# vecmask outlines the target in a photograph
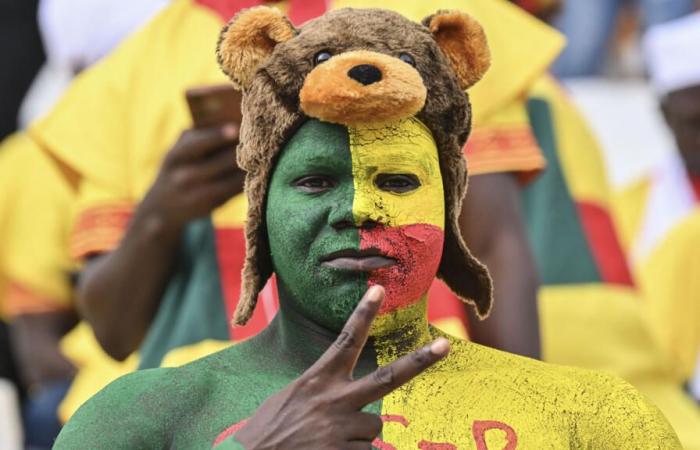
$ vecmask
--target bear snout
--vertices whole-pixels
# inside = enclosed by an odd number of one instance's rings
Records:
[[[427,91],[421,75],[416,68],[397,57],[369,50],[354,50],[335,55],[315,67],[306,75],[299,97],[299,104],[302,111],[308,116],[328,122],[351,126],[399,120],[413,116],[424,107]]]
[[[368,64],[362,64],[352,67],[348,72],[348,76],[364,85],[369,85],[376,82],[380,81],[382,78],[382,74],[380,70],[376,67],[372,65]]]

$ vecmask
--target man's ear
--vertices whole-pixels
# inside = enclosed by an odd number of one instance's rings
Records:
[[[270,55],[277,44],[287,41],[296,35],[297,31],[288,19],[277,9],[264,6],[258,6],[241,12],[234,16],[221,32],[217,48],[217,60],[224,73],[229,76],[238,90],[249,87],[255,73],[260,66]]]
[[[470,16],[460,11],[448,10],[442,10],[423,19],[422,24],[429,29],[438,45],[447,58],[459,81],[461,87],[464,91],[481,79],[490,65],[490,54],[485,33],[480,24]]]

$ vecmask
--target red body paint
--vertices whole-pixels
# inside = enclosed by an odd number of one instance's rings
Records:
[[[430,287],[440,262],[444,238],[444,231],[437,226],[425,224],[413,224],[397,227],[378,226],[369,230],[360,230],[360,249],[376,248],[387,256],[396,259],[398,263],[388,267],[374,271],[370,274],[369,285],[381,284],[386,290],[386,295],[379,314],[390,312],[417,302]]]
[[[478,420],[473,422],[472,427],[472,433],[478,450],[489,450],[486,443],[485,435],[487,430],[500,430],[506,433],[507,444],[502,450],[515,450],[518,442],[517,435],[512,427],[502,422],[490,420],[484,420],[482,421]]]
[[[485,437],[486,431],[493,430],[500,430],[506,433],[507,443],[503,450],[516,450],[518,442],[517,435],[511,426],[499,421],[487,420],[475,420],[472,425],[472,433],[478,450],[489,450],[486,443]],[[417,448],[421,450],[456,450],[457,446],[451,443],[444,442],[440,443],[422,440],[417,443]],[[245,425],[248,419],[244,419],[238,423],[231,426],[219,434],[211,446],[215,446],[234,434]],[[380,417],[383,423],[397,423],[406,428],[411,424],[404,416],[398,415],[382,415]],[[395,446],[382,440],[381,438],[375,438],[371,445],[379,450],[398,450]]]

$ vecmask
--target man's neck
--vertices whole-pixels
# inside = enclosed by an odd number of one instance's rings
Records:
[[[356,365],[355,376],[372,372],[379,365],[384,365],[426,343],[431,339],[427,315],[427,294],[420,301],[408,307],[389,313],[379,315],[374,321],[370,337]],[[274,348],[276,358],[282,361],[286,361],[296,370],[302,372],[312,365],[334,342],[338,333],[327,329],[306,318],[280,298],[280,310],[264,334],[270,348]]]

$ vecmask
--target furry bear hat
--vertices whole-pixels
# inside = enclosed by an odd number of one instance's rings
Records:
[[[462,299],[475,305],[479,317],[487,317],[492,301],[492,283],[486,268],[472,256],[461,236],[458,219],[467,184],[467,172],[463,148],[470,131],[471,111],[465,90],[482,77],[491,62],[485,35],[480,25],[468,15],[455,11],[439,11],[417,24],[394,12],[380,9],[339,9],[308,22],[298,29],[277,9],[260,6],[239,12],[222,31],[217,49],[218,63],[237,88],[243,91],[243,113],[237,157],[239,166],[245,170],[248,213],[245,232],[247,252],[242,278],[241,295],[234,318],[235,324],[245,324],[251,315],[259,293],[273,272],[264,216],[266,194],[275,159],[287,141],[309,117],[348,126],[397,120],[415,116],[429,128],[437,144],[445,196],[445,243],[437,275]]]

